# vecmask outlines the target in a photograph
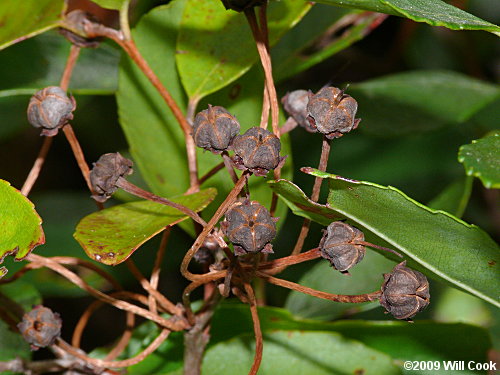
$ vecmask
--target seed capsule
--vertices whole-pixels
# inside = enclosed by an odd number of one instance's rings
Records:
[[[97,201],[102,203],[109,199],[114,192],[118,189],[116,185],[118,178],[126,176],[133,173],[132,167],[133,163],[128,159],[125,158],[118,153],[109,153],[101,156],[96,163],[93,164],[93,168],[90,173],[90,178],[93,189],[95,193],[92,197]]]
[[[233,244],[236,255],[241,255],[260,252],[267,253],[272,253],[272,246],[270,243],[276,235],[276,219],[272,217],[267,209],[256,201],[246,202],[237,202],[232,208],[228,210],[225,216],[225,221],[221,223],[222,230]]]
[[[318,132],[316,128],[311,126],[307,118],[308,114],[307,109],[307,104],[308,106],[310,92],[303,90],[296,90],[286,94],[282,99],[282,103],[285,110],[297,123],[300,126],[306,129],[309,132],[314,133]]]
[[[366,251],[364,246],[354,244],[358,241],[364,241],[364,235],[362,231],[348,224],[339,221],[335,221],[328,226],[319,245],[322,257],[330,261],[331,264],[334,268],[343,273],[348,273],[347,271],[362,260]]]
[[[28,120],[35,128],[42,128],[41,135],[52,136],[57,134],[60,127],[64,126],[67,122],[73,119],[73,112],[76,108],[76,104],[73,97],[69,98],[64,90],[57,86],[49,86],[39,91],[32,96],[29,103],[27,112],[28,116]]]
[[[249,170],[258,176],[266,176],[269,171],[276,168],[281,167],[284,162],[285,158],[279,155],[281,144],[279,138],[267,130],[259,127],[253,127],[247,130],[245,134],[236,136],[231,146],[235,153],[233,160],[237,168],[243,170]]]
[[[22,321],[18,324],[18,328],[24,339],[31,344],[31,349],[36,350],[53,344],[60,335],[62,325],[62,321],[59,315],[48,308],[40,305],[35,307],[29,312],[24,315]]]
[[[406,267],[406,260],[396,266],[390,274],[384,274],[384,282],[381,288],[382,292],[380,302],[383,307],[397,319],[403,319],[408,320],[428,306],[430,302],[429,285],[427,278],[421,273]]]
[[[86,30],[86,26],[93,23],[98,24],[101,22],[92,14],[77,8],[65,15],[64,22],[66,28],[60,28],[59,32],[69,40],[73,44],[82,48],[94,48],[98,47],[103,38],[86,38],[87,31]]]
[[[330,139],[337,138],[354,129],[359,125],[360,119],[355,119],[357,108],[357,101],[350,96],[344,93],[344,91],[334,87],[324,87],[316,94],[310,96],[308,106],[307,104],[308,120],[311,127],[316,129]]]
[[[221,0],[226,10],[231,9],[240,12],[244,11],[246,9],[257,6],[263,5],[268,0]]]
[[[216,154],[226,150],[232,141],[239,132],[240,128],[240,125],[236,118],[229,113],[225,108],[218,106],[212,107],[214,106],[209,105],[208,109],[201,111],[196,115],[193,126],[193,137],[196,145],[204,149],[211,151]]]

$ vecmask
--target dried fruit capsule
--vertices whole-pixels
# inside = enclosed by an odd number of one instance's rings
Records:
[[[201,111],[196,115],[193,126],[193,136],[195,143],[197,146],[216,153],[220,153],[228,148],[235,136],[239,133],[240,125],[236,118],[229,113],[225,108],[218,106],[212,107],[214,106],[209,105],[208,109]]]
[[[275,223],[276,219],[272,217],[267,209],[256,201],[238,202],[226,212],[225,221],[221,223],[222,229],[234,246],[235,255],[243,255],[247,253],[255,253],[259,252],[272,253],[272,246],[270,243],[276,235],[276,227]]]
[[[281,148],[281,144],[279,138],[267,130],[259,127],[252,127],[245,132],[245,134],[236,136],[231,147],[235,153],[233,160],[237,168],[243,170],[247,169],[259,176],[266,176],[270,170],[280,167],[284,162],[285,157],[280,157],[279,153]]]
[[[282,103],[285,110],[297,123],[300,126],[304,128],[308,131],[313,133],[318,132],[316,128],[310,126],[310,124],[307,118],[308,114],[307,109],[307,104],[308,106],[310,92],[305,90],[296,90],[286,94],[282,99]]]
[[[57,86],[49,86],[39,91],[32,96],[29,103],[27,112],[28,116],[28,120],[34,127],[43,129],[41,135],[52,136],[57,134],[59,128],[66,124],[70,120],[74,118],[72,113],[76,107],[73,97],[69,98],[64,90]]]
[[[257,6],[263,5],[268,0],[221,0],[224,6],[227,10],[230,9],[240,12],[244,11],[246,9]]]
[[[423,309],[430,303],[429,284],[427,278],[421,273],[406,267],[406,260],[396,266],[390,274],[384,274],[384,282],[381,288],[382,292],[380,302],[383,307],[397,319],[410,319]]]
[[[79,9],[77,9],[67,13],[64,19],[65,28],[60,28],[59,32],[69,40],[73,44],[82,48],[97,48],[103,38],[89,38],[85,37],[87,33],[86,30],[86,25],[92,23],[99,23],[99,20],[92,14]]]
[[[360,119],[355,119],[357,108],[357,103],[355,99],[350,96],[345,94],[344,91],[334,87],[324,87],[316,94],[310,96],[308,106],[307,104],[308,120],[311,127],[316,129],[330,139],[340,137],[344,134],[358,127]]]
[[[104,202],[118,189],[116,185],[118,179],[133,173],[132,167],[133,163],[128,159],[125,158],[118,153],[109,153],[101,156],[96,163],[93,164],[93,168],[90,173],[90,178],[93,189],[95,193],[92,197],[99,202]]]
[[[335,221],[328,226],[319,245],[322,257],[330,261],[331,264],[334,268],[343,273],[348,273],[347,271],[362,260],[366,251],[364,246],[355,244],[358,241],[364,241],[364,235],[362,231],[348,224],[339,221]]]
[[[61,334],[62,321],[59,314],[52,312],[49,308],[42,306],[36,306],[29,312],[24,315],[22,321],[18,324],[18,328],[24,339],[31,344],[32,350],[37,350],[40,348],[52,345]]]

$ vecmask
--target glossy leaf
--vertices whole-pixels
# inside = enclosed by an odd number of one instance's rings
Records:
[[[390,357],[378,351],[372,349],[359,342],[344,338],[342,335],[332,332],[305,332],[301,330],[294,331],[278,331],[266,333],[264,337],[264,346],[262,362],[258,373],[264,375],[269,374],[276,375],[285,374],[289,375],[300,374],[343,374],[350,373],[377,374],[398,374],[399,370]],[[202,372],[207,375],[240,374],[246,373],[252,365],[255,347],[253,335],[248,334],[217,344],[206,351],[202,367]]]
[[[498,277],[498,245],[484,232],[478,227],[466,223],[445,212],[433,210],[413,200],[400,191],[392,187],[386,187],[367,182],[351,180],[326,173],[312,172],[314,174],[330,179],[330,192],[327,205],[332,211],[352,220],[355,224],[385,240],[394,248],[407,256],[420,269],[431,277],[437,278],[479,297],[499,307],[500,303],[497,292],[500,288],[500,281]],[[279,181],[271,184],[273,190],[279,193],[290,188],[289,182]]]
[[[174,225],[187,218],[188,216],[174,208],[150,201],[138,201],[115,206],[90,214],[82,219],[77,226],[74,236],[84,249],[89,257],[107,265],[115,265],[124,261],[129,257],[145,242],[168,226]],[[216,189],[207,189],[194,194],[173,198],[172,201],[183,205],[195,211],[199,211],[205,208],[214,198],[216,194]]]
[[[467,206],[471,194],[472,188],[473,178],[466,175],[465,177],[449,185],[437,196],[433,200],[427,204],[428,207],[433,209],[446,211],[456,217],[461,218]]]
[[[120,124],[126,136],[133,159],[147,183],[155,194],[166,197],[180,194],[187,190],[189,183],[184,137],[179,125],[161,97],[149,81],[129,58],[124,58],[120,66],[117,99]],[[140,51],[181,108],[186,108],[186,103],[176,70],[174,58],[176,34],[186,0],[176,0],[167,5],[158,7],[143,17],[133,32],[133,37]]]
[[[0,44],[0,50],[8,46],[46,31],[52,28],[57,27],[65,8],[65,4],[64,0],[25,0],[21,1],[4,1],[0,6]]]
[[[54,32],[48,32],[13,46],[0,54],[0,66],[16,66],[16,74],[12,74],[12,70],[6,69],[0,70],[0,80],[2,84],[0,91],[0,97],[23,95],[30,95],[44,87],[52,85],[57,85],[61,77],[70,49],[70,43],[60,35]],[[82,49],[71,79],[69,90],[72,94],[88,94],[92,95],[111,94],[116,91],[118,80],[118,65],[120,57],[119,51],[107,44],[103,43],[96,49]]]
[[[449,71],[414,71],[396,74],[371,80],[358,84],[351,85],[347,91],[358,101],[359,107],[358,117],[363,118],[359,129],[380,136],[400,136],[434,130],[448,124],[462,123],[467,120],[477,112],[500,97],[500,87],[457,73]]]
[[[332,7],[322,4],[316,4],[304,17],[299,24],[288,32],[271,51],[273,66],[274,79],[278,82],[291,77],[325,60],[331,56],[345,49],[367,36],[373,27],[372,23],[382,15],[371,13],[361,13],[340,8]],[[351,20],[348,27],[338,36],[334,37],[329,32],[330,28],[335,28],[336,24],[341,28],[346,26],[342,24],[349,19]]]
[[[93,2],[97,4],[103,8],[116,10],[120,10],[123,6],[125,4],[130,2],[130,0],[90,0]]]
[[[395,263],[367,248],[367,252],[362,262],[349,270],[350,276],[341,273],[332,268],[328,261],[322,259],[308,270],[297,282],[301,285],[329,293],[348,294],[352,295],[372,292],[378,289],[383,281],[383,274],[391,271]],[[291,291],[286,300],[285,308],[298,317],[326,320],[338,319],[345,314],[353,314],[375,308],[380,306],[379,301],[359,304],[343,303],[334,303],[295,291]]]
[[[466,171],[467,175],[478,177],[486,188],[500,188],[500,131],[495,131],[481,139],[472,141],[472,143],[461,147],[459,151],[458,158],[459,162],[463,163]]]
[[[22,260],[37,246],[45,243],[45,236],[41,225],[42,220],[35,210],[33,204],[23,195],[6,181],[0,179],[0,264],[6,255],[13,255],[16,260]]]
[[[473,15],[440,0],[320,0],[317,2],[333,5],[366,10],[395,15],[408,18],[418,22],[424,22],[434,26],[443,26],[453,30],[482,30],[492,32],[496,34],[500,34],[500,27],[483,20]]]
[[[191,0],[186,5],[182,19],[177,44],[177,61],[179,73],[184,87],[189,97],[199,99],[222,88],[244,74],[258,59],[257,49],[247,21],[244,15],[231,11],[226,11],[220,0]],[[272,45],[308,11],[311,5],[301,0],[290,0],[285,2],[271,2],[268,7],[268,23],[270,44]]]

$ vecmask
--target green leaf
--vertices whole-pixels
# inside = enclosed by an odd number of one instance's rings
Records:
[[[333,5],[366,10],[405,17],[417,22],[424,22],[434,26],[443,26],[453,30],[482,30],[491,32],[500,35],[500,27],[479,18],[460,9],[439,0],[320,0],[317,2]]]
[[[6,1],[1,4],[0,9],[0,46],[0,50],[5,48],[13,44],[34,36],[57,26],[62,17],[65,6],[64,0],[24,0],[22,1]]]
[[[74,235],[89,257],[107,265],[116,265],[124,261],[133,254],[138,247],[155,235],[162,231],[165,227],[174,225],[189,217],[175,208],[150,201],[138,201],[115,206],[91,214],[83,218],[77,226]],[[173,198],[172,201],[183,205],[195,211],[199,211],[205,208],[214,198],[216,194],[216,189],[207,189],[197,193]]]
[[[454,182],[446,187],[443,191],[430,202],[426,205],[431,209],[442,210],[451,214],[458,218],[461,218],[467,206],[471,193],[472,189],[473,177],[466,176]]]
[[[281,331],[269,332],[264,335],[264,345],[262,362],[258,373],[264,375],[269,374],[276,375],[285,374],[289,375],[300,374],[344,374],[348,373],[377,374],[398,374],[399,370],[390,357],[378,351],[372,349],[359,342],[344,338],[342,335],[332,332],[306,332],[299,330],[295,331]],[[207,375],[240,374],[248,373],[253,361],[255,347],[253,335],[246,334],[218,344],[208,349],[203,359],[202,372]]]
[[[122,9],[123,5],[130,2],[130,0],[90,0],[93,2],[97,4],[103,8],[110,9],[118,10]]]
[[[0,93],[0,97],[20,95],[30,95],[44,87],[52,85],[57,85],[61,78],[71,46],[65,38],[54,32],[48,32],[13,46],[0,54],[0,66],[16,66],[15,73],[8,69],[0,70],[0,80],[3,84]],[[118,50],[103,42],[97,49],[85,48],[81,50],[79,58],[72,75],[69,90],[72,94],[111,94],[116,91],[118,80],[118,65],[120,54]]]
[[[189,97],[199,99],[222,88],[242,75],[258,60],[257,50],[247,20],[243,14],[225,10],[220,0],[191,0],[186,5],[180,26],[176,51],[176,57],[180,76],[184,87]],[[275,44],[280,37],[290,28],[301,19],[311,6],[302,0],[289,0],[285,2],[271,2],[268,7],[268,17],[269,39],[271,45]]]
[[[358,101],[359,107],[358,116],[363,119],[360,125],[360,130],[381,136],[399,136],[434,130],[448,124],[462,123],[467,120],[477,112],[500,97],[500,87],[457,73],[449,71],[412,71],[378,78],[350,86],[348,92]]]
[[[395,263],[368,249],[363,261],[350,270],[350,276],[342,274],[331,267],[327,260],[321,260],[307,271],[299,280],[298,284],[329,293],[353,295],[372,292],[382,284],[383,280],[382,275],[391,271]],[[380,306],[379,302],[357,304],[345,303],[334,303],[292,290],[286,301],[285,306],[290,312],[299,317],[326,320],[338,319],[347,313],[351,315],[357,312],[369,310]]]
[[[126,136],[133,159],[147,183],[155,194],[166,197],[181,194],[189,187],[189,180],[184,138],[180,127],[164,101],[149,81],[127,56],[120,65],[117,99],[120,124]],[[174,56],[175,52],[176,33],[186,0],[176,0],[164,6],[157,7],[142,18],[133,33],[133,37],[141,53],[182,109],[186,107],[186,102],[176,69]]]
[[[37,246],[45,243],[45,236],[41,226],[42,220],[36,212],[32,203],[8,182],[4,180],[0,180],[0,212],[2,213],[0,217],[0,264],[7,255],[13,255],[16,260],[22,260]]]
[[[500,27],[483,20],[456,7],[439,0],[379,0],[384,4],[389,6],[402,15],[417,22],[424,22],[434,26],[443,26],[453,30],[482,30],[492,32],[500,36]]]
[[[347,48],[368,35],[375,20],[380,17],[380,14],[370,13],[358,14],[358,11],[348,11],[335,7],[330,7],[323,4],[315,4],[298,25],[289,31],[271,51],[273,66],[274,79],[278,82],[291,77],[325,60],[331,56]],[[343,31],[339,37],[327,36],[330,27],[335,27],[336,21],[341,25],[343,20],[356,17],[356,21]]]
[[[463,163],[466,171],[467,175],[478,177],[486,188],[500,188],[500,131],[494,131],[481,139],[472,141],[473,143],[460,147],[458,158],[459,162]]]
[[[443,280],[452,286],[462,289],[500,307],[498,292],[500,288],[500,280],[498,276],[498,245],[484,232],[478,227],[466,223],[445,212],[433,210],[413,200],[397,189],[378,185],[373,183],[351,180],[326,173],[310,172],[330,179],[330,192],[327,205],[332,211],[352,220],[355,224],[376,235],[407,256],[418,268],[431,277]],[[289,183],[281,180],[270,185],[278,193],[289,188]]]
[[[488,357],[488,351],[492,346],[488,331],[478,326],[459,323],[447,324],[425,321],[417,321],[413,324],[397,321],[366,321],[342,320],[333,323],[299,319],[292,316],[287,310],[269,307],[260,307],[259,316],[263,333],[279,331],[326,332],[335,332],[341,334],[344,338],[361,342],[368,347],[387,354],[397,361],[400,367],[406,360],[439,361],[454,361],[461,360],[465,361],[486,362]],[[252,320],[248,306],[240,304],[233,304],[225,303],[216,310],[212,321],[210,346],[221,342],[227,344],[232,337],[245,334],[249,335],[253,334]],[[331,360],[336,353],[332,352],[327,358]],[[467,336],[467,340],[462,339]],[[475,372],[466,372],[470,374]]]

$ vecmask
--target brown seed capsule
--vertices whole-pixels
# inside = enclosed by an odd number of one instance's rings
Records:
[[[324,234],[319,245],[322,257],[330,261],[331,264],[334,268],[343,273],[348,273],[347,271],[362,260],[366,251],[364,246],[354,244],[358,241],[364,241],[364,235],[362,231],[346,223],[338,221],[335,221],[330,224]]]
[[[421,273],[406,267],[406,260],[396,266],[390,274],[384,274],[384,282],[381,288],[382,292],[380,302],[383,307],[397,319],[402,319],[409,320],[419,312],[425,308],[430,303],[429,284],[427,278]]]
[[[55,86],[49,86],[39,91],[32,96],[29,103],[27,112],[28,116],[28,120],[34,127],[43,129],[41,135],[52,136],[57,134],[60,127],[64,126],[67,122],[73,119],[72,112],[76,109],[76,104],[73,97],[69,98],[66,93],[62,88]]]
[[[95,193],[92,197],[97,201],[103,203],[118,189],[116,185],[118,178],[126,176],[133,173],[132,167],[133,163],[128,159],[125,158],[118,153],[109,153],[101,156],[97,162],[93,163],[93,168],[90,173],[90,178],[93,189]]]
[[[276,219],[272,217],[267,209],[256,201],[238,202],[226,212],[225,219],[221,224],[222,230],[233,244],[236,255],[241,255],[260,252],[267,253],[272,253],[272,246],[270,243],[276,235]]]
[[[212,152],[218,154],[227,149],[237,134],[239,133],[240,125],[236,118],[229,113],[225,108],[218,106],[212,107],[214,106],[209,105],[208,109],[201,111],[196,115],[193,126],[193,136],[195,143],[197,146]]]
[[[73,44],[82,48],[94,48],[98,47],[103,38],[86,38],[86,24],[91,23],[99,23],[99,20],[92,14],[79,9],[75,9],[67,14],[64,19],[65,28],[60,28],[59,32],[69,40]],[[68,29],[74,30],[72,32]]]
[[[282,103],[285,110],[297,123],[300,126],[306,129],[309,132],[314,133],[318,132],[316,128],[311,126],[307,118],[308,114],[307,109],[307,104],[308,106],[310,92],[305,90],[296,90],[286,94],[282,99]]]
[[[219,244],[216,239],[214,235],[208,235],[199,250],[195,253],[193,258],[197,262],[201,264],[212,264],[215,260],[215,254],[220,248]]]
[[[311,127],[316,129],[330,139],[341,137],[344,134],[349,132],[358,126],[360,119],[355,119],[357,108],[357,101],[350,96],[345,94],[344,91],[334,87],[324,87],[316,94],[310,96],[308,106],[307,104],[308,120]]]
[[[221,0],[226,10],[231,9],[240,12],[244,11],[244,10],[252,7],[259,6],[264,4],[268,1],[266,0]]]
[[[279,138],[267,130],[259,127],[252,127],[245,132],[245,134],[236,136],[231,146],[235,153],[233,160],[237,168],[243,170],[249,170],[258,176],[266,176],[269,171],[276,168],[281,167],[284,162],[285,158],[279,155],[281,144]]]
[[[22,321],[18,324],[18,328],[24,339],[31,344],[31,349],[36,350],[53,344],[60,335],[62,325],[62,321],[59,314],[53,312],[48,308],[40,305],[35,307],[29,312],[24,315]]]

